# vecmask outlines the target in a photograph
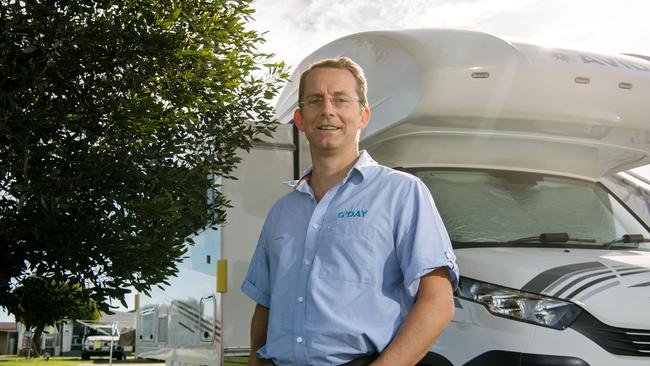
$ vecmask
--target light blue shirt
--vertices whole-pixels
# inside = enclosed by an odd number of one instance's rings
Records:
[[[259,304],[270,308],[269,321],[266,345],[257,352],[260,357],[273,360],[277,365],[339,365],[366,354],[381,352],[393,338],[414,302],[418,289],[420,277],[440,267],[447,267],[455,289],[458,279],[458,269],[448,236],[427,187],[414,176],[379,165],[364,151],[346,177],[317,202],[308,181],[283,197],[272,207],[263,227],[242,291]]]

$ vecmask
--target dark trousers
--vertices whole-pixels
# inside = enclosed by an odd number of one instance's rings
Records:
[[[371,364],[379,355],[377,354],[373,354],[365,356],[353,360],[346,363],[340,366],[366,366]]]
[[[355,359],[340,366],[366,366],[371,364],[374,360],[378,358],[379,354],[373,354]],[[425,364],[421,361],[415,366],[425,366],[429,364]]]
[[[379,355],[377,354],[372,354],[370,355],[364,356],[353,360],[339,366],[366,366],[371,364]],[[422,365],[419,363],[416,366]]]

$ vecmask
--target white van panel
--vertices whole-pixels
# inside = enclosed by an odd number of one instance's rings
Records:
[[[300,73],[316,60],[345,55],[362,65],[368,80],[368,98],[373,115],[368,126],[362,133],[362,145],[372,153],[392,158],[378,159],[392,166],[465,166],[515,169],[563,174],[594,180],[609,173],[649,163],[650,137],[648,130],[650,83],[650,61],[623,55],[604,55],[572,50],[554,49],[507,41],[485,33],[455,30],[429,30],[370,32],[347,36],[322,47],[301,62],[278,102],[277,115],[284,122],[289,122],[297,105],[297,91]]]

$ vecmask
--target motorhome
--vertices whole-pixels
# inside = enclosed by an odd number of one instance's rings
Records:
[[[453,320],[422,361],[430,365],[526,365],[637,366],[650,364],[650,246],[646,241],[650,236],[650,203],[646,189],[623,172],[650,163],[650,61],[636,55],[606,55],[591,52],[543,47],[504,39],[481,32],[454,30],[377,31],[350,35],[323,46],[300,63],[277,104],[277,116],[283,124],[274,138],[246,155],[236,174],[238,181],[223,181],[223,190],[233,202],[226,225],[197,236],[180,273],[167,288],[140,303],[136,349],[143,356],[181,363],[220,365],[224,354],[246,353],[252,303],[239,290],[265,214],[274,200],[286,191],[278,182],[297,177],[308,164],[308,144],[291,128],[293,112],[297,107],[299,74],[313,62],[327,57],[348,56],[360,64],[367,75],[372,119],[361,135],[361,145],[379,163],[414,174],[429,187],[451,238],[461,272]],[[227,261],[229,265],[217,274],[215,260]],[[216,290],[217,280],[227,280],[229,286]]]

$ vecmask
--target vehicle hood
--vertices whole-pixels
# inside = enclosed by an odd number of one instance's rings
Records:
[[[95,335],[91,336],[87,336],[86,338],[86,341],[111,341],[111,339],[112,339],[117,342],[119,340],[119,336],[115,336],[99,335]]]
[[[601,321],[611,326],[638,329],[650,329],[650,251],[642,249],[628,250],[568,249],[558,248],[470,248],[456,249],[457,261],[460,268],[461,276],[532,293],[541,294],[570,301],[580,306]]]

